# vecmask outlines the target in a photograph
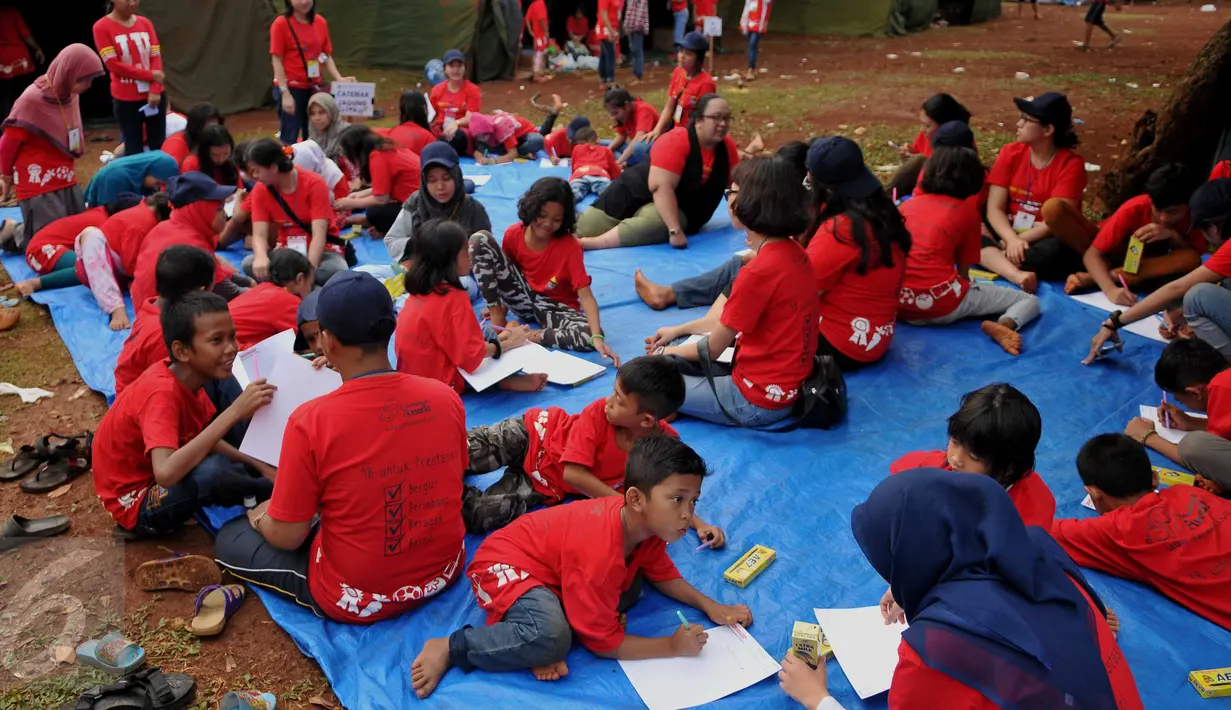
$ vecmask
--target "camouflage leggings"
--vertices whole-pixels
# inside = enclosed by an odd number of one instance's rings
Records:
[[[469,248],[474,276],[484,298],[490,306],[504,305],[521,318],[535,322],[544,328],[542,345],[577,351],[592,351],[589,327],[584,314],[533,290],[519,269],[508,261],[500,246],[489,232],[481,231],[471,236]]]
[[[485,491],[469,485],[464,489],[462,515],[467,531],[473,534],[484,534],[503,527],[544,501],[544,497],[535,490],[522,465],[530,442],[523,415],[518,415],[489,426],[475,427],[468,432],[470,467],[468,474],[488,473],[503,467],[508,467],[502,479]]]

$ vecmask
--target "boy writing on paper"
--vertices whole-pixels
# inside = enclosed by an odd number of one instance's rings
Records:
[[[589,404],[580,414],[570,415],[559,407],[535,408],[490,426],[477,426],[468,433],[471,473],[485,473],[509,466],[501,480],[485,491],[467,486],[462,512],[468,531],[479,535],[503,527],[537,504],[555,505],[568,496],[613,497],[622,495],[628,452],[639,439],[662,435],[678,438],[678,433],[663,419],[675,413],[684,399],[684,381],[670,360],[659,355],[633,359],[619,368],[612,395]],[[716,549],[725,545],[724,532],[694,516],[691,520],[700,538]]]
[[[1139,417],[1132,419],[1125,429],[1125,434],[1191,470],[1196,476],[1196,485],[1217,495],[1225,496],[1231,488],[1231,365],[1221,353],[1202,339],[1176,339],[1166,347],[1155,367],[1155,381],[1164,392],[1173,395],[1176,401],[1191,410],[1208,414],[1208,419],[1191,416],[1180,409],[1173,403],[1165,401],[1159,405],[1158,416],[1169,421],[1169,428],[1190,432],[1176,445],[1156,433],[1155,422]]]
[[[165,305],[160,317],[168,359],[149,368],[124,390],[100,422],[94,446],[94,485],[97,494],[120,528],[143,535],[169,535],[204,507],[238,505],[247,497],[267,500],[272,492],[276,470],[242,453],[222,439],[235,424],[250,417],[273,398],[274,388],[262,379],[252,382],[227,409],[212,419],[215,410],[204,390],[207,383],[229,377],[237,351],[234,327],[223,297],[198,290]],[[252,476],[246,468],[259,472],[262,476]]]
[[[946,451],[921,451],[907,454],[890,465],[891,474],[917,468],[936,468],[988,476],[1004,487],[1026,525],[1050,528],[1055,514],[1056,505],[1054,497],[1047,485],[1034,470],[1035,451],[1041,436],[1041,417],[1035,405],[1021,392],[1004,382],[986,386],[963,396],[959,410],[948,419],[949,443]]]
[[[1099,516],[1080,520],[1056,520],[1051,529],[1052,536],[1078,565],[1154,586],[1167,597],[1225,629],[1231,629],[1231,568],[1225,563],[1231,550],[1231,503],[1195,486],[1175,485],[1156,491],[1159,482],[1144,447],[1123,434],[1100,434],[1086,443],[1077,456],[1077,470]]]
[[[643,577],[667,597],[703,611],[713,623],[752,625],[752,614],[746,605],[724,605],[706,596],[684,580],[666,553],[666,544],[682,539],[693,521],[703,479],[708,473],[705,463],[692,449],[672,437],[656,436],[637,441],[629,454],[623,495],[576,502],[527,515],[482,543],[467,571],[478,603],[488,614],[488,627],[462,627],[447,638],[428,639],[412,666],[412,685],[419,698],[428,698],[450,666],[498,672],[529,668],[538,680],[553,681],[569,674],[565,659],[575,635],[591,651],[604,658],[628,660],[697,656],[708,639],[700,624],[682,625],[670,636],[653,638],[626,634],[618,617],[639,598]]]

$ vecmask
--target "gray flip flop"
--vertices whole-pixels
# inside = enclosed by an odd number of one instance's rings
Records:
[[[63,533],[69,529],[70,521],[67,516],[59,515],[36,519],[31,519],[16,515],[12,515],[0,528],[0,551],[8,550],[38,539],[46,539]]]

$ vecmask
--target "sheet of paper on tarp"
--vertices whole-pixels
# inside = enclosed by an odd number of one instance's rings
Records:
[[[898,649],[903,631],[908,627],[904,624],[898,623],[886,625],[879,606],[850,609],[813,609],[816,617],[849,683],[862,700],[887,691],[898,663]]]

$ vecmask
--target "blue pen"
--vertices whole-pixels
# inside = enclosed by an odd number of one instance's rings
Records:
[[[690,626],[681,611],[677,609],[676,613],[681,623],[686,630],[690,628]]]

